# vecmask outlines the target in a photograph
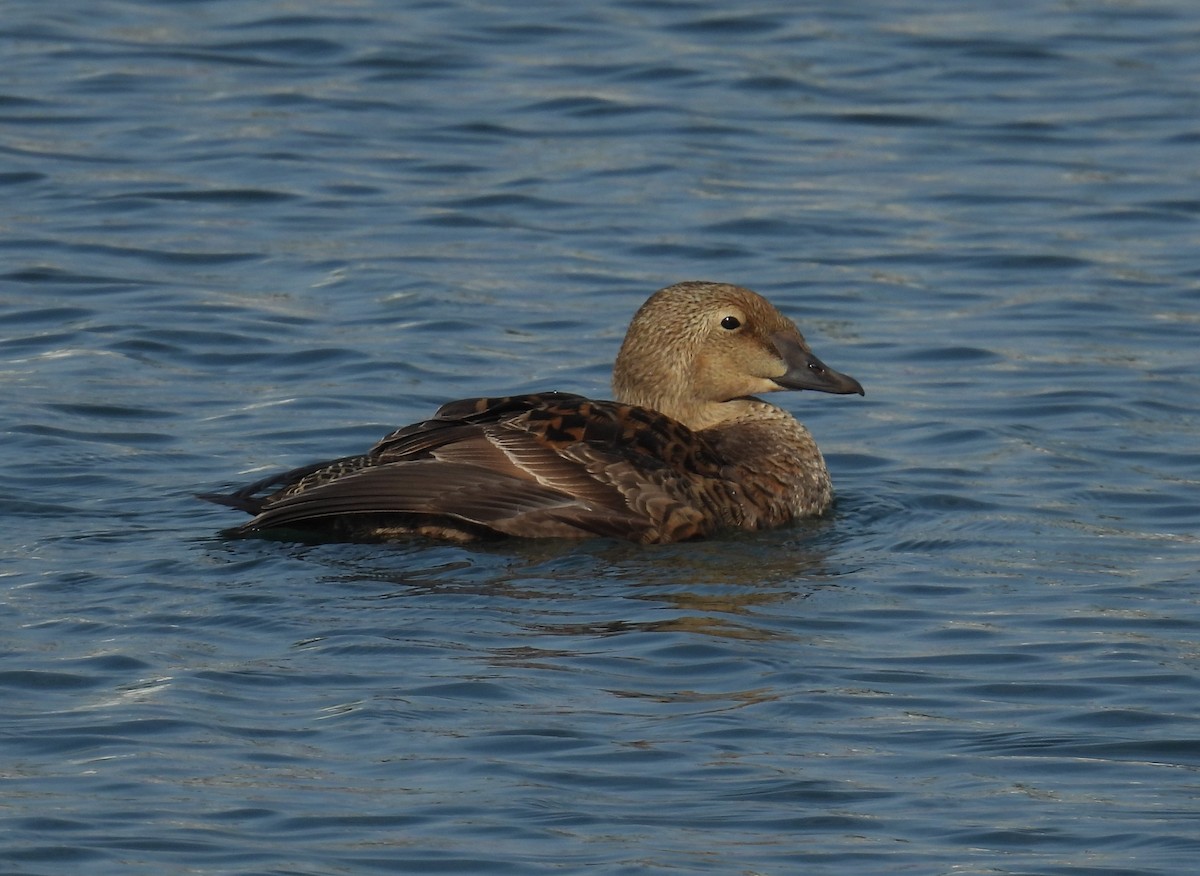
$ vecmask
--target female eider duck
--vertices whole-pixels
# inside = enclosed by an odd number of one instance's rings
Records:
[[[202,497],[255,515],[233,532],[240,535],[277,533],[336,540],[384,541],[415,534],[459,541],[492,537],[615,537],[648,544],[702,538],[723,531],[764,529],[825,512],[832,504],[832,486],[825,462],[809,431],[786,411],[755,396],[778,390],[813,390],[837,394],[864,393],[857,380],[826,367],[811,351],[795,324],[757,293],[739,286],[689,281],[657,291],[635,314],[614,365],[614,402],[555,392],[449,402],[430,419],[394,431],[364,454],[314,464],[256,482],[231,494]]]

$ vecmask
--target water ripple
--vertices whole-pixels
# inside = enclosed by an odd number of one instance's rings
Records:
[[[1180,874],[1194,870],[1197,508],[1195,199],[1185,189],[1195,147],[1196,13],[1185,4],[863,8],[832,4],[737,10],[707,2],[505,6],[362,4],[331,9],[301,2],[281,10],[224,4],[6,8],[6,78],[0,89],[7,221],[0,284],[0,377],[6,389],[3,583],[6,811],[0,869],[38,876],[69,870],[215,872],[777,873],[1014,872]],[[652,549],[618,543],[353,546],[221,539],[232,518],[193,493],[364,447],[452,397],[549,388],[608,395],[608,370],[631,312],[651,289],[685,278],[743,281],[781,302],[825,360],[863,380],[868,396],[849,403],[811,393],[782,398],[817,435],[839,490],[834,514],[781,531]]]

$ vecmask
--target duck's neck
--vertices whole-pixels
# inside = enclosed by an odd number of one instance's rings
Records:
[[[781,420],[797,423],[790,414],[775,406],[756,398],[739,398],[721,402],[680,402],[670,399],[659,398],[643,402],[634,402],[647,407],[651,407],[697,432],[745,423]]]

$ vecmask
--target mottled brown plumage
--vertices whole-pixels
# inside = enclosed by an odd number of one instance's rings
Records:
[[[458,540],[488,537],[616,537],[649,544],[705,537],[720,531],[762,529],[828,510],[833,492],[825,463],[808,430],[786,412],[754,395],[788,388],[862,394],[858,381],[827,368],[812,354],[796,326],[756,292],[730,285],[689,281],[658,291],[635,315],[614,367],[615,402],[555,392],[456,401],[443,406],[432,418],[395,431],[364,454],[312,465],[265,479],[227,495],[203,497],[256,515],[235,532],[245,535],[280,529],[340,540],[380,541],[415,534]]]

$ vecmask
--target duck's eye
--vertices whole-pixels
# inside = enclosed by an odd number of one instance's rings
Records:
[[[735,330],[741,327],[741,323],[739,319],[731,315],[726,315],[721,321],[720,326],[727,330]]]

